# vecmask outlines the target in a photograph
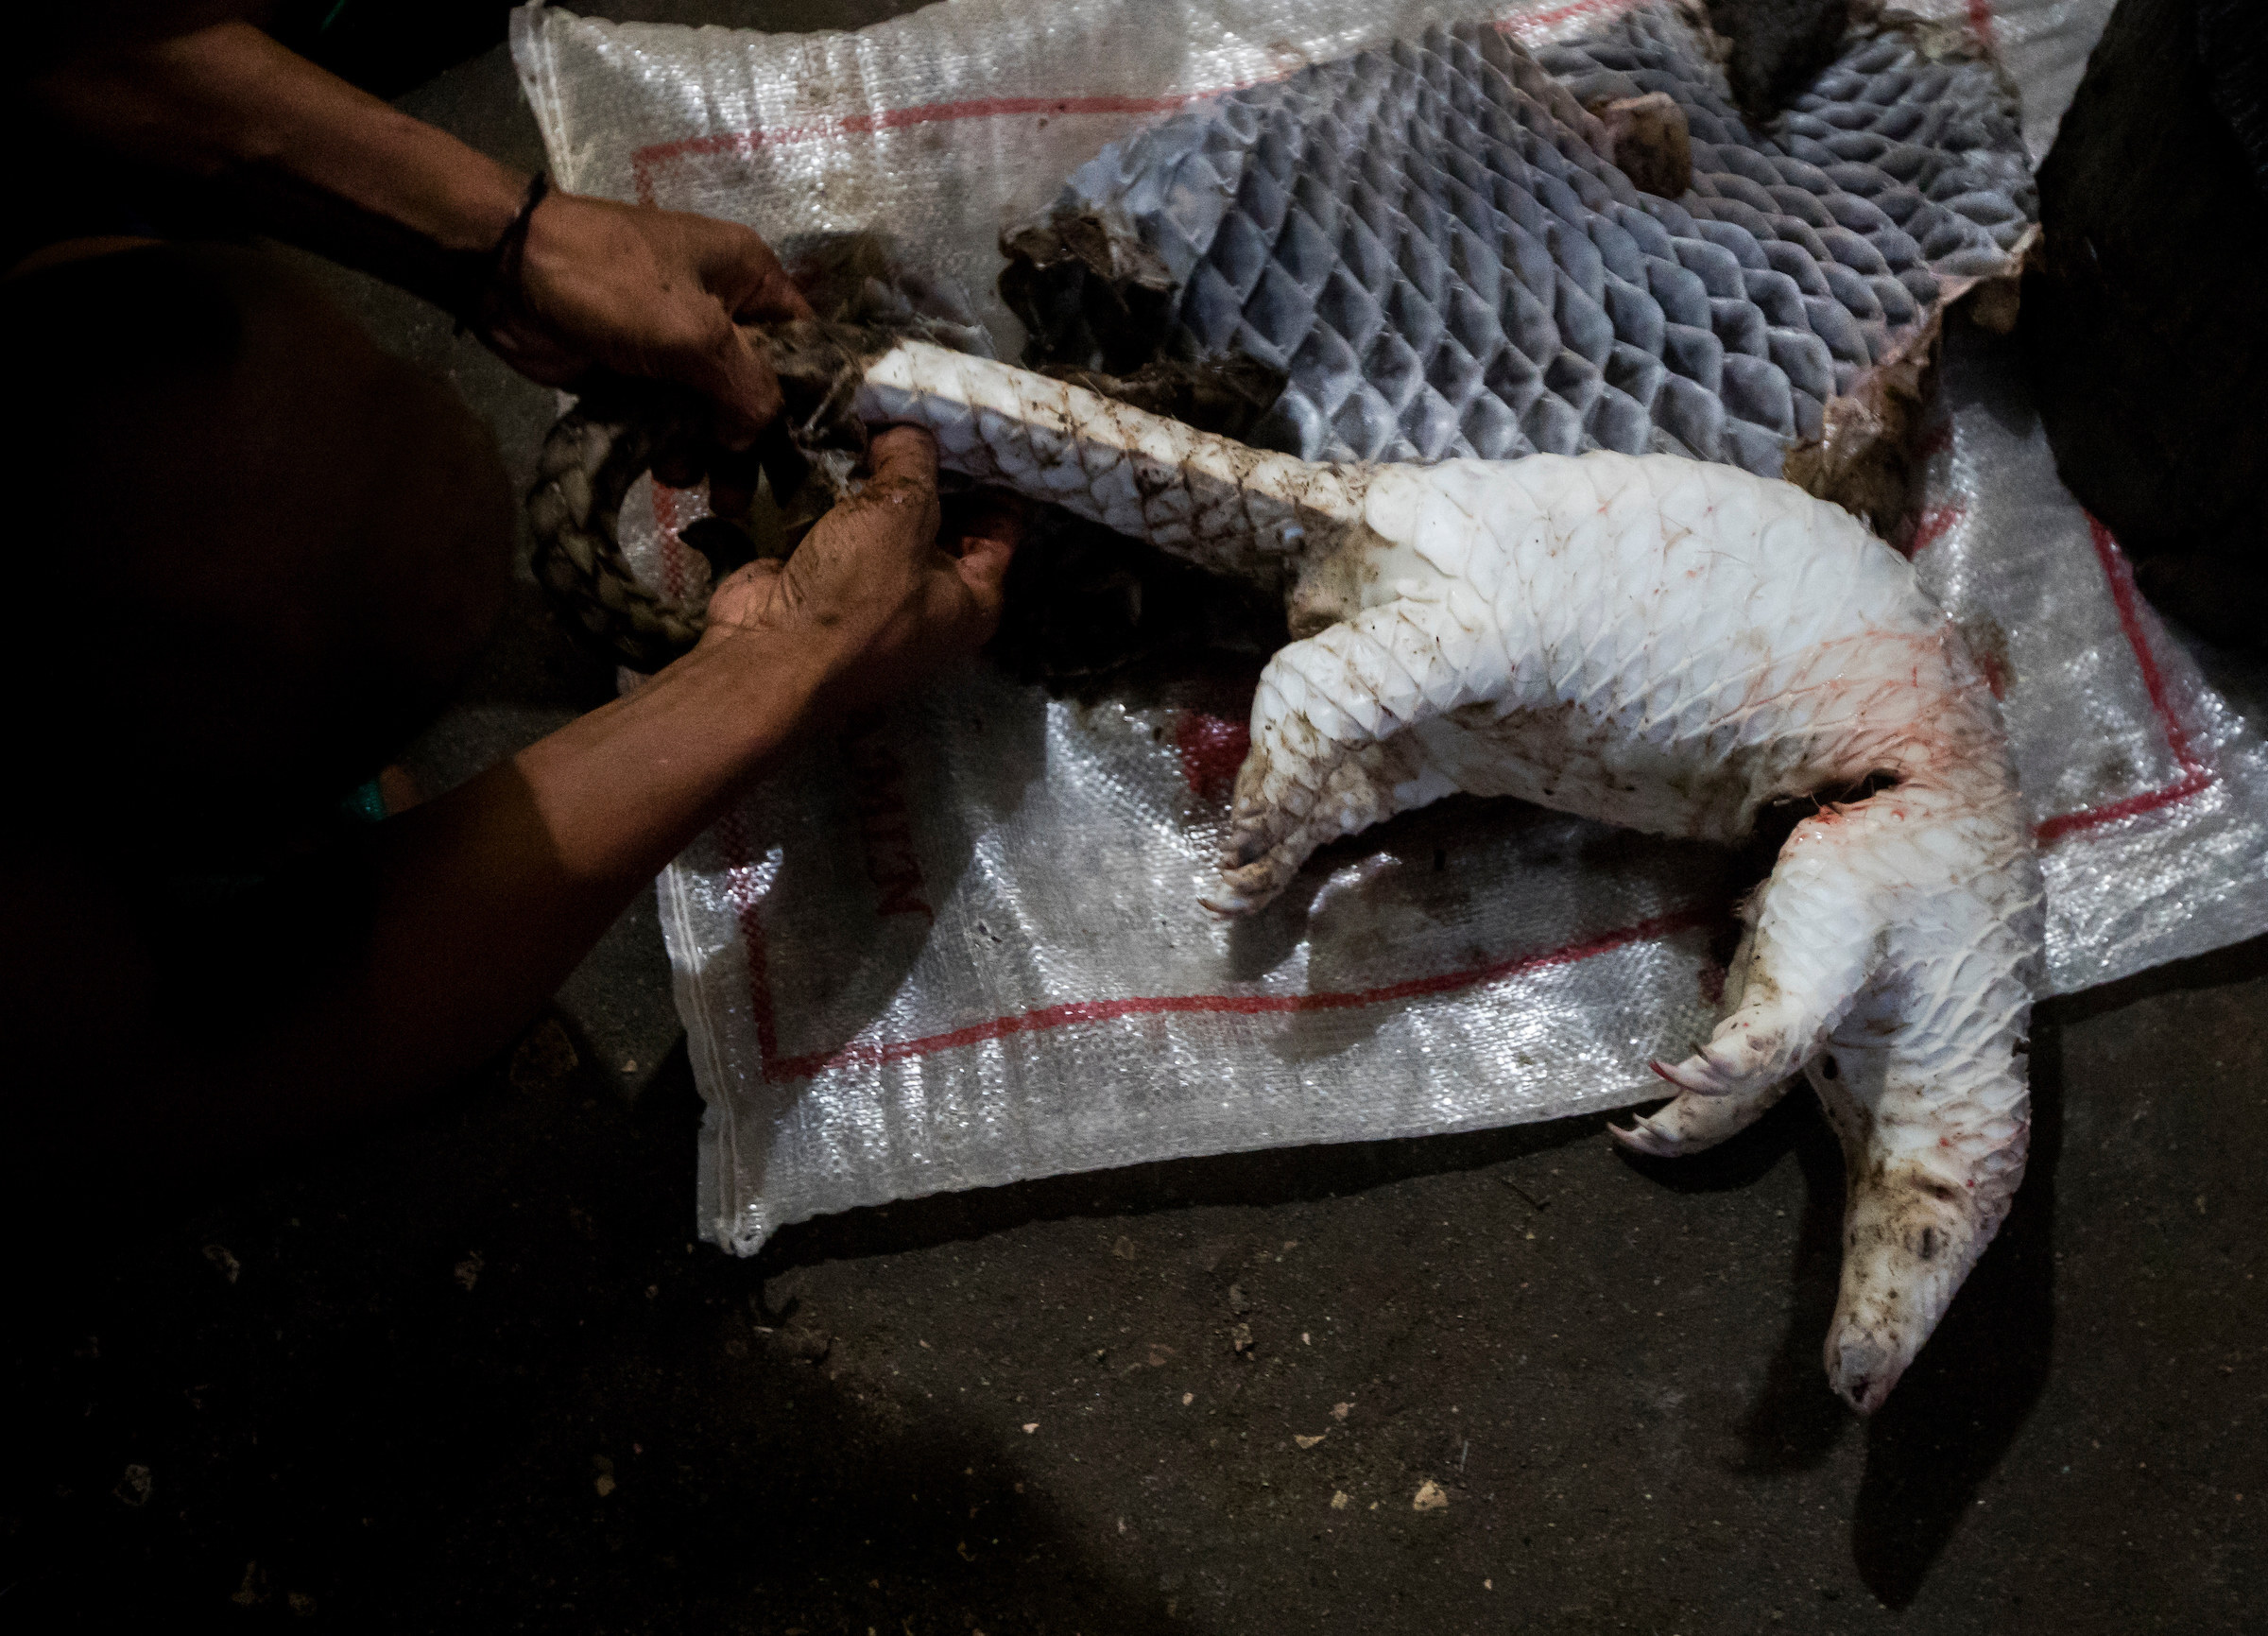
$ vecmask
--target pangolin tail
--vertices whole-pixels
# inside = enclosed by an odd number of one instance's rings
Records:
[[[853,406],[861,421],[919,424],[936,436],[943,467],[1052,504],[1211,570],[1281,592],[1305,552],[1322,536],[1334,537],[1359,516],[1360,488],[1349,472],[1259,450],[1099,395],[1060,380],[914,340],[896,345],[868,364]]]

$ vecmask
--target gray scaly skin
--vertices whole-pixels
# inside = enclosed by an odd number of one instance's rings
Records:
[[[1961,639],[1899,558],[1847,513],[1791,486],[1713,463],[1604,453],[1417,467],[1316,466],[1197,432],[1052,379],[915,342],[867,360],[850,406],[862,421],[926,426],[947,468],[1064,508],[1214,570],[1284,594],[1295,638],[1263,671],[1213,910],[1245,915],[1270,901],[1321,844],[1455,791],[1513,797],[1656,833],[1737,842],[1771,801],[1877,786],[1862,800],[1828,800],[1794,832],[1750,903],[1724,1019],[1699,1052],[1659,1071],[1679,1094],[1617,1137],[1656,1156],[1697,1152],[1755,1121],[1802,1072],[1841,1134],[1849,1182],[1841,1296],[1825,1352],[1830,1383],[1862,1414],[1881,1405],[1998,1228],[2022,1174],[2029,1126],[2024,1042],[2042,940],[2040,880],[1994,698]]]

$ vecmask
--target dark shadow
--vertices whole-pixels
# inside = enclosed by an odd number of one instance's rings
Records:
[[[1288,961],[1310,938],[1313,905],[1327,881],[1332,862],[1317,855],[1286,886],[1279,896],[1260,910],[1232,921],[1228,927],[1226,977],[1239,983],[1261,980]],[[1351,839],[1338,844],[1351,851],[1359,842]],[[1364,835],[1360,842],[1372,842],[1372,836]]]
[[[2028,1168],[2008,1217],[1916,1362],[1868,1425],[1866,1463],[1852,1523],[1853,1560],[1869,1590],[1890,1608],[1902,1610],[1910,1604],[2034,1408],[2046,1383],[2053,1336],[2055,1186],[2062,1134],[2062,1033],[2054,1020],[2036,1014],[2032,1034],[2032,1135]]]
[[[0,1374],[10,1408],[10,1458],[0,1480],[0,1606],[11,1629],[205,1628],[223,1622],[296,1625],[301,1613],[369,1629],[814,1629],[980,1628],[1126,1636],[1169,1627],[1161,1593],[1077,1537],[1049,1494],[945,1404],[910,1415],[850,1362],[781,1341],[748,1302],[761,1270],[692,1246],[684,1182],[697,1105],[681,1048],[633,1111],[603,1065],[587,1060],[548,1082],[497,1072],[426,1113],[196,1205],[143,1210],[132,1231],[89,1247],[48,1241],[35,1300],[19,1302]]]
[[[2106,1014],[2146,998],[2168,993],[2204,990],[2256,979],[2268,973],[2268,936],[2262,936],[2197,956],[2162,965],[2116,981],[2041,1003],[2036,1014],[2061,1025]]]
[[[349,7],[333,0],[281,0],[264,20],[269,31],[285,44],[352,84],[384,98],[394,98],[503,41],[510,8],[507,0],[400,0],[384,7]]]
[[[1591,1114],[1477,1132],[1369,1142],[1304,1145],[1161,1162],[930,1197],[818,1218],[783,1228],[753,1260],[759,1281],[813,1263],[897,1252],[981,1237],[1045,1219],[1136,1217],[1189,1206],[1261,1206],[1340,1197],[1412,1178],[1475,1170],[1585,1140],[1599,1140],[1607,1116]]]
[[[2010,1215],[1910,1371],[1868,1427],[1867,1463],[1853,1521],[1853,1557],[1874,1594],[1895,1609],[1910,1605],[1987,1477],[2003,1457],[2043,1390],[2052,1354],[2054,1307],[2056,1177],[2063,1135],[2063,1027],[2153,996],[2258,979],[2268,968],[2268,938],[2261,938],[2042,1004],[2034,1014],[2032,1068],[2033,1125],[2030,1162]]]
[[[1703,1153],[1669,1161],[1623,1151],[1624,1162],[1673,1191],[1693,1193],[1746,1190],[1792,1151],[1805,1178],[1804,1204],[1790,1278],[1793,1292],[1787,1324],[1767,1366],[1765,1381],[1739,1423],[1745,1449],[1733,1469],[1746,1473],[1807,1470],[1818,1465],[1849,1431],[1854,1417],[1825,1383],[1820,1353],[1839,1291],[1844,1180],[1841,1150],[1808,1087],[1798,1085],[1749,1129]]]
[[[501,705],[579,713],[601,707],[619,696],[616,660],[563,625],[548,596],[531,581],[514,577],[506,611],[496,630],[452,697],[451,703],[458,708]]]

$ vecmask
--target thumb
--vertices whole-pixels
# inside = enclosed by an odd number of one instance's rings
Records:
[[[986,491],[975,497],[956,521],[958,576],[988,618],[996,615],[1003,598],[1005,575],[1024,534],[1029,512],[1019,497]]]
[[[784,565],[778,560],[760,558],[740,567],[718,583],[712,594],[708,608],[708,624],[712,629],[747,623],[772,603]]]
[[[714,406],[716,440],[735,453],[747,450],[781,412],[783,403],[781,387],[769,365],[759,356],[737,326],[723,319],[696,364],[692,383],[711,399]]]

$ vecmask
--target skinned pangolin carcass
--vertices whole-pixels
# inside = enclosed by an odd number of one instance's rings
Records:
[[[1842,1136],[1849,1180],[1841,1297],[1826,1348],[1830,1381],[1862,1413],[1880,1405],[1998,1228],[2023,1170],[2028,1127],[2025,1031],[2042,940],[2040,882],[1993,694],[1961,639],[1899,556],[1841,509],[1781,481],[1678,456],[1607,453],[1420,465],[1317,464],[1248,448],[1055,379],[934,347],[803,326],[766,338],[793,397],[814,353],[839,349],[833,406],[863,422],[926,426],[947,469],[1023,493],[1284,596],[1294,640],[1268,662],[1259,682],[1213,910],[1242,916],[1268,903],[1321,845],[1454,792],[1505,796],[1661,834],[1737,842],[1769,804],[1814,800],[1749,904],[1725,1018],[1699,1052],[1659,1071],[1678,1094],[1618,1136],[1648,1154],[1692,1153],[1744,1128],[1805,1074]],[[570,416],[553,434],[531,506],[540,573],[573,580],[610,576],[611,515],[637,460],[619,431]]]

